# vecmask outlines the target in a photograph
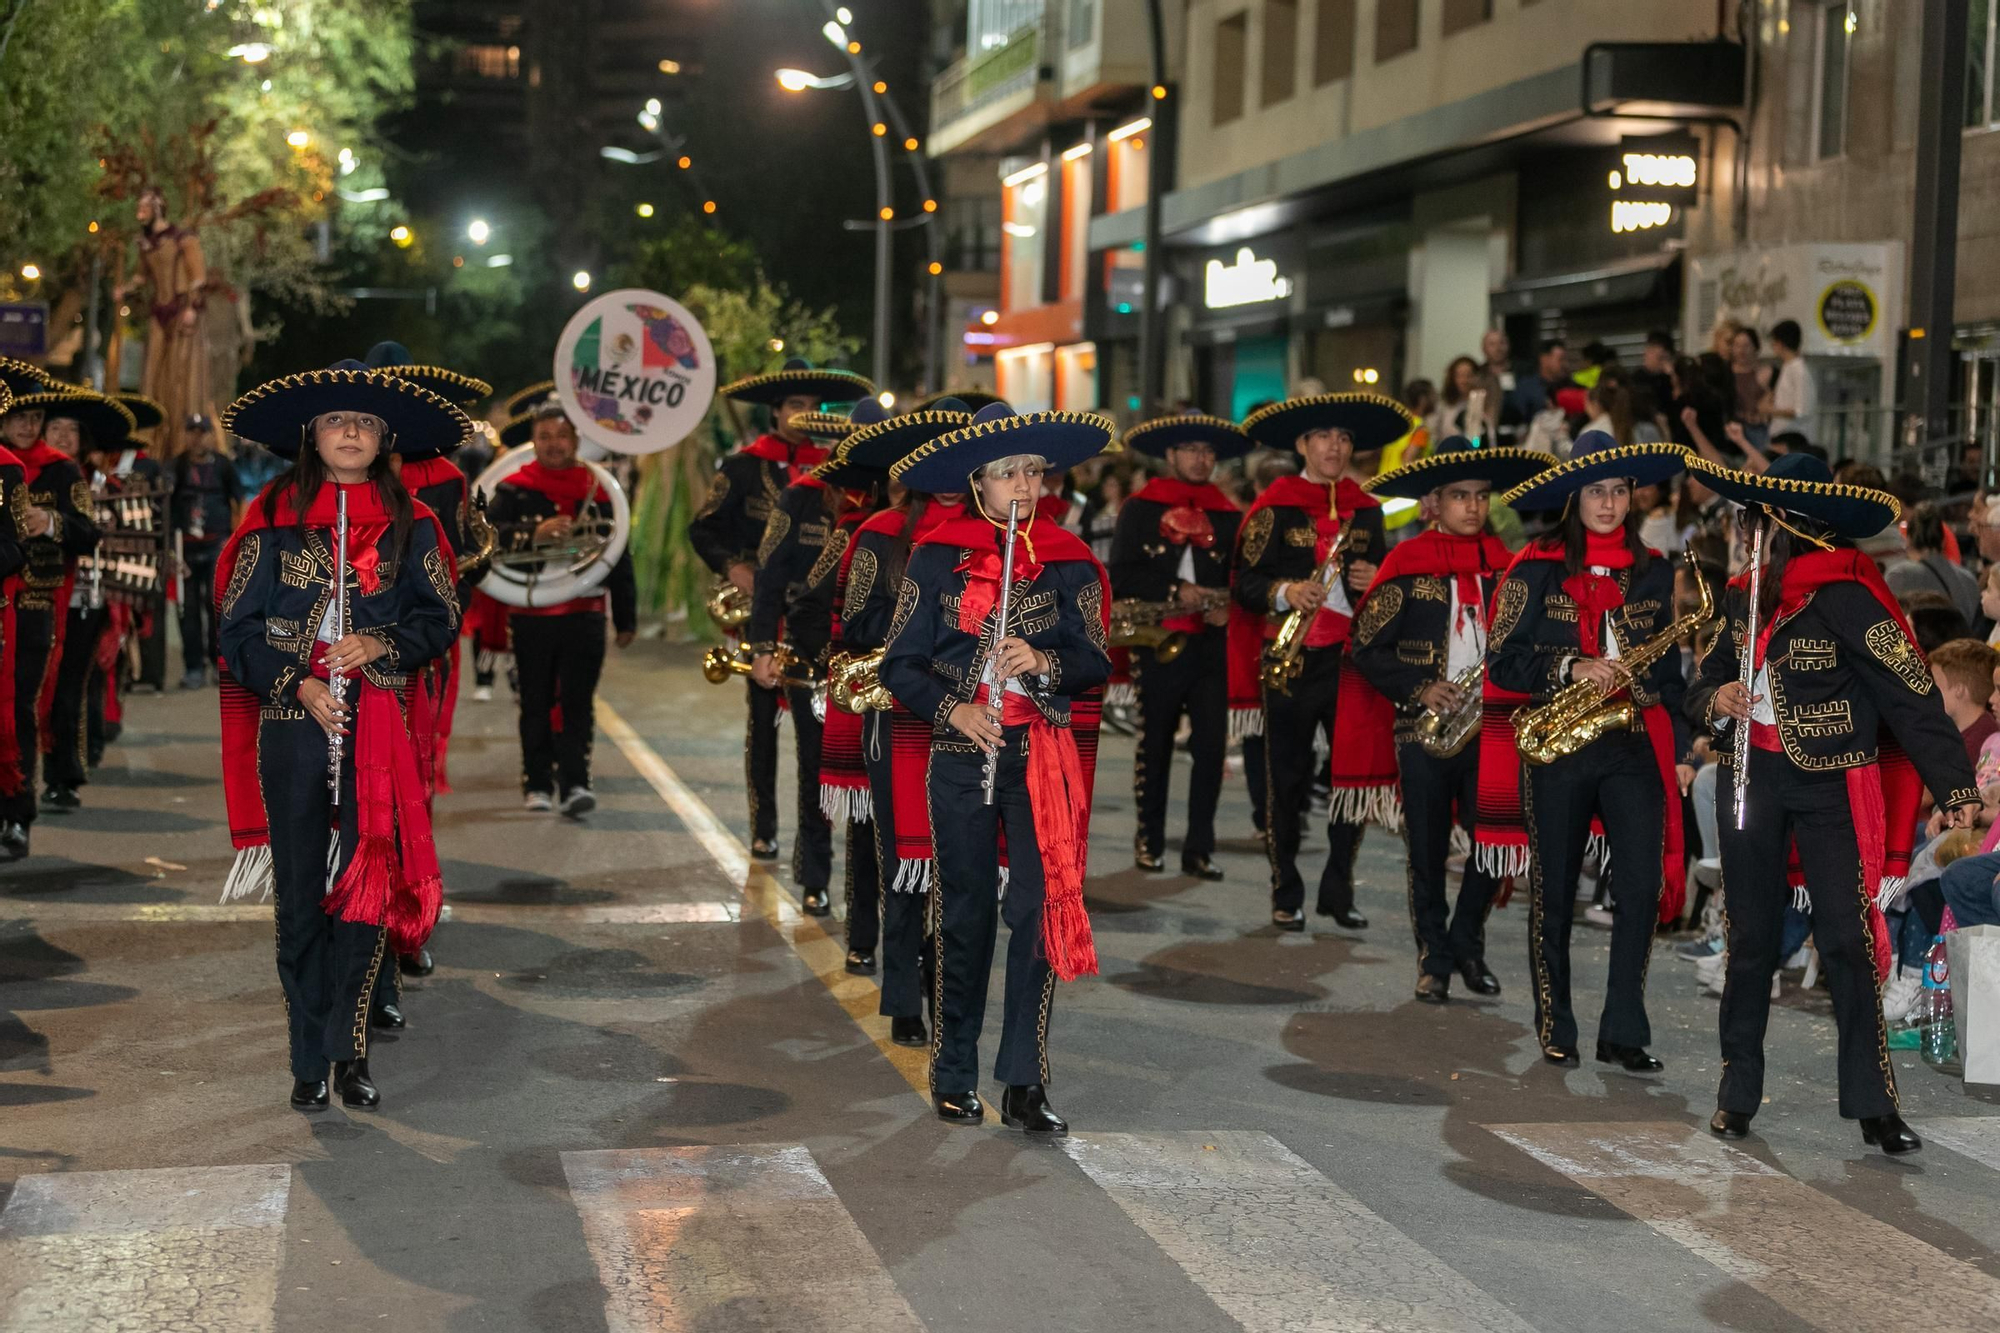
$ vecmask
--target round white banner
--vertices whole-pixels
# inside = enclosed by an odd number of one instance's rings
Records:
[[[659,292],[626,288],[593,298],[570,319],[557,345],[553,376],[561,401],[583,436],[619,454],[647,454],[670,448],[691,434],[711,406],[717,381],[714,353],[702,327],[682,305]]]

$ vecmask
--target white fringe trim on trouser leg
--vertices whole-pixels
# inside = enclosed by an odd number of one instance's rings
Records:
[[[1136,707],[1138,700],[1136,687],[1133,682],[1125,681],[1106,686],[1102,700],[1102,708],[1115,708]]]
[[[1451,834],[1449,845],[1449,850],[1452,855],[1469,856],[1472,850],[1472,837],[1462,825],[1454,824]]]
[[[868,788],[846,788],[823,783],[820,788],[820,808],[829,821],[837,825],[848,822],[867,823],[872,821],[872,791]]]
[[[1403,821],[1403,812],[1398,789],[1393,785],[1363,788],[1335,788],[1331,793],[1328,816],[1330,822],[1340,824],[1374,823],[1391,832],[1401,831]]]
[[[930,888],[934,874],[934,859],[900,859],[891,887],[892,892],[917,893],[926,891]]]
[[[1795,910],[1809,914],[1811,910],[1810,898],[1805,886],[1801,885],[1792,889],[1791,898],[1791,905]]]
[[[1907,880],[1906,876],[1892,876],[1884,875],[1879,883],[1876,898],[1876,904],[1879,910],[1886,911],[1897,902],[1906,886]]]
[[[227,903],[257,895],[260,902],[270,899],[274,885],[274,870],[270,845],[267,843],[243,848],[237,854],[225,881],[220,902]]]
[[[1003,865],[998,868],[997,879],[998,883],[997,900],[1004,902],[1010,880],[1010,867]]]
[[[1262,736],[1265,732],[1265,714],[1261,708],[1236,708],[1230,710],[1228,716],[1228,739],[1233,740],[1240,740],[1248,736]]]
[[[1506,846],[1474,841],[1473,863],[1481,870],[1496,879],[1525,876],[1531,868],[1531,851],[1526,845]]]

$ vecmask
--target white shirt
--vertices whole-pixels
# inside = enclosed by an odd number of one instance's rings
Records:
[[[1774,385],[1772,405],[1773,417],[1770,427],[1772,436],[1792,430],[1810,435],[1809,424],[1816,413],[1816,389],[1803,357],[1793,357],[1782,364]]]
[[[1484,657],[1486,645],[1481,606],[1476,600],[1469,605],[1461,604],[1455,578],[1450,583],[1450,632],[1448,637],[1445,679],[1455,681],[1465,670]]]
[[[1618,660],[1621,656],[1618,640],[1614,633],[1611,613],[1606,613],[1601,631],[1602,655],[1606,660]],[[1613,577],[1614,573],[1609,567],[1591,566],[1588,572],[1605,577]]]
[[[1191,543],[1183,547],[1183,553],[1177,571],[1177,577],[1182,583],[1193,584],[1197,581],[1193,558],[1193,548]]]
[[[1776,719],[1770,700],[1770,690],[1768,664],[1759,667],[1753,683],[1752,692],[1757,701],[1752,706],[1752,720],[1756,723],[1776,726]]]

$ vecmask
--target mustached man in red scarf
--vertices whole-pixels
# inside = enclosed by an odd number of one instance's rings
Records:
[[[411,499],[390,464],[395,450],[432,451],[469,435],[472,423],[454,406],[410,383],[350,362],[273,381],[238,399],[223,416],[225,427],[295,462],[250,507],[217,563],[224,790],[236,859],[224,898],[275,893],[278,974],[286,997],[294,1107],[312,1112],[328,1105],[328,1067],[345,1106],[366,1109],[380,1103],[368,1066],[368,1007],[388,953],[411,954],[423,947],[440,912],[442,888],[430,823],[434,731],[417,673],[449,649],[460,624],[453,554],[436,515]],[[349,526],[345,549],[335,549],[339,504],[344,498]],[[330,746],[340,745],[338,800],[329,786]],[[346,622],[334,616],[336,576],[345,583]],[[344,701],[330,686],[340,677]]]
[[[931,1045],[923,1014],[935,980],[935,954],[926,936],[935,867],[927,802],[931,730],[929,720],[894,702],[888,709],[871,709],[860,717],[859,753],[864,769],[874,848],[858,840],[849,846],[850,864],[874,866],[880,911],[881,977],[880,1013],[891,1019],[891,1039],[900,1046],[925,1048]],[[965,516],[964,493],[932,494],[903,486],[895,503],[861,522],[847,552],[836,600],[838,649],[851,655],[880,653],[886,642],[912,550],[942,524]],[[913,410],[859,432],[842,445],[838,453],[861,463],[892,465],[919,447],[972,424],[972,411],[956,398],[940,395]],[[822,792],[853,782],[842,736],[848,726],[836,711],[830,711],[822,763]],[[856,915],[866,907],[859,888],[849,902],[850,967],[855,966]]]
[[[817,369],[804,359],[792,358],[779,370],[738,380],[721,390],[725,398],[765,409],[770,429],[721,461],[704,504],[688,525],[688,538],[697,554],[719,578],[734,586],[747,602],[754,590],[758,553],[771,514],[783,490],[825,459],[826,453],[793,420],[826,404],[848,405],[875,396],[876,387],[860,376],[839,370]],[[751,857],[769,862],[778,856],[777,733],[780,694],[774,689],[751,680],[748,685],[748,719],[745,754],[747,798],[752,836]]]
[[[1122,601],[1172,605],[1172,613],[1157,622],[1160,628],[1183,637],[1177,656],[1142,646],[1130,650],[1143,725],[1135,750],[1134,797],[1138,818],[1133,859],[1141,871],[1162,872],[1167,807],[1176,735],[1183,715],[1189,720],[1191,765],[1187,827],[1181,850],[1181,873],[1211,882],[1224,878],[1211,859],[1215,844],[1214,817],[1221,786],[1227,737],[1227,641],[1229,572],[1243,511],[1211,480],[1217,461],[1242,457],[1253,443],[1233,422],[1189,413],[1134,426],[1125,436],[1126,448],[1166,462],[1169,475],[1151,479],[1119,509],[1108,564],[1115,597]]]
[[[1658,1071],[1642,991],[1655,924],[1678,915],[1684,897],[1680,799],[1694,771],[1680,769],[1690,741],[1680,705],[1685,687],[1677,651],[1666,652],[1636,678],[1618,660],[1660,632],[1675,617],[1673,564],[1645,546],[1638,535],[1642,515],[1630,504],[1635,487],[1661,483],[1684,469],[1687,451],[1670,444],[1619,445],[1604,431],[1580,435],[1571,458],[1501,497],[1519,510],[1562,511],[1556,530],[1520,551],[1495,597],[1484,698],[1542,704],[1575,682],[1587,682],[1611,701],[1630,701],[1640,720],[1632,730],[1611,730],[1580,750],[1546,764],[1523,763],[1516,771],[1530,864],[1530,934],[1538,1037],[1546,1060],[1569,1067],[1579,1063],[1577,1025],[1571,1006],[1570,937],[1575,890],[1594,818],[1602,827],[1614,876],[1613,923],[1605,1003],[1598,1027],[1597,1058],[1636,1072]]]
[[[922,445],[891,469],[894,480],[933,494],[968,487],[975,512],[937,525],[912,550],[889,632],[880,678],[899,703],[931,726],[927,790],[937,872],[930,919],[938,950],[930,1086],[937,1115],[950,1124],[977,1124],[985,1114],[978,1092],[978,1045],[999,921],[1004,914],[1010,933],[996,1078],[1003,1084],[1001,1123],[1030,1133],[1065,1134],[1068,1126],[1048,1104],[1047,1030],[1054,982],[1097,972],[1097,961],[1083,898],[1091,795],[1073,727],[1072,700],[1108,679],[1108,578],[1079,537],[1032,513],[1046,471],[1067,469],[1104,450],[1114,429],[1105,417],[1057,411],[1017,415],[998,403],[978,411],[972,425]],[[1011,506],[1019,518],[1007,614],[1000,618],[1006,522]],[[994,762],[993,800],[985,801],[983,780],[989,754]],[[1004,902],[999,895],[1002,856],[1009,870]]]
[[[0,787],[5,822],[0,827],[0,845],[12,859],[26,856],[37,807],[37,766],[54,739],[49,727],[60,661],[64,654],[77,559],[95,550],[99,540],[93,496],[74,453],[80,434],[64,430],[58,436],[71,452],[56,448],[43,436],[45,412],[68,405],[72,411],[103,415],[129,429],[130,413],[108,400],[60,387],[15,395],[12,409],[0,423],[0,438],[23,465],[23,486],[8,498],[11,521],[21,542],[24,564],[7,579],[3,654],[12,659],[3,688],[11,690],[16,760]]]
[[[1763,1101],[1764,1041],[1785,907],[1792,900],[1787,869],[1801,870],[1836,1022],[1840,1116],[1859,1120],[1864,1142],[1894,1155],[1918,1150],[1922,1142],[1901,1118],[1877,990],[1890,962],[1888,933],[1876,901],[1884,882],[1907,871],[1919,783],[1929,788],[1952,828],[1969,826],[1981,807],[1974,772],[1903,614],[1873,562],[1851,544],[1894,523],[1900,505],[1883,491],[1835,483],[1823,461],[1791,452],[1757,476],[1693,460],[1705,485],[1744,507],[1745,528],[1762,524],[1766,535],[1749,689],[1743,688],[1740,646],[1750,639],[1748,572],[1733,579],[1722,603],[1729,628],[1715,637],[1686,701],[1687,715],[1714,735],[1721,758],[1717,820],[1728,906],[1728,955],[1720,1017],[1722,1073],[1711,1131],[1724,1139],[1742,1139]],[[1748,727],[1744,817],[1736,812],[1737,732]]]
[[[832,820],[820,801],[823,723],[810,678],[821,679],[831,640],[835,586],[840,561],[856,526],[879,506],[887,471],[843,466],[828,474],[823,463],[785,488],[773,508],[758,549],[750,618],[745,622],[743,651],[751,657],[753,686],[784,692],[796,748],[796,820],[791,869],[806,915],[830,915]],[[874,398],[855,404],[845,424],[858,427],[886,420],[887,412]],[[814,413],[791,418],[790,425],[801,430],[827,429],[836,418]],[[781,678],[775,653],[780,644],[807,669]]]
[[[1395,776],[1391,713],[1378,696],[1365,696],[1378,706],[1372,718],[1359,712],[1363,682],[1348,658],[1354,604],[1372,583],[1386,545],[1381,506],[1345,474],[1355,452],[1379,450],[1412,431],[1416,420],[1394,400],[1364,392],[1289,399],[1251,414],[1243,428],[1259,445],[1300,454],[1302,473],[1278,477],[1257,499],[1242,522],[1235,564],[1235,601],[1229,632],[1229,687],[1231,713],[1262,714],[1236,730],[1260,729],[1265,739],[1267,844],[1272,875],[1272,923],[1284,932],[1305,930],[1304,885],[1297,863],[1303,820],[1318,759],[1314,743],[1323,736],[1333,746],[1336,792],[1329,823],[1330,850],[1317,887],[1316,912],[1353,931],[1369,924],[1355,906],[1353,874],[1364,818],[1393,803]],[[1307,617],[1296,674],[1275,687],[1265,679],[1266,655],[1288,617]]]
[[[1352,658],[1371,686],[1396,706],[1396,754],[1407,847],[1410,909],[1418,951],[1417,1000],[1446,1003],[1454,969],[1477,995],[1498,995],[1502,986],[1486,963],[1484,926],[1499,880],[1476,864],[1467,864],[1454,911],[1448,905],[1446,865],[1455,826],[1473,832],[1482,737],[1476,731],[1454,754],[1434,755],[1420,743],[1416,727],[1425,716],[1477,716],[1488,636],[1486,608],[1513,555],[1487,528],[1492,494],[1520,484],[1551,466],[1551,456],[1522,449],[1476,449],[1466,438],[1453,436],[1423,460],[1374,478],[1365,486],[1371,495],[1419,500],[1432,526],[1393,547],[1358,610]]]

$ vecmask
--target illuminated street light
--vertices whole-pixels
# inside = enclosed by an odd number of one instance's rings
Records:
[[[629,165],[644,165],[657,161],[663,155],[658,151],[640,153],[617,146],[605,146],[600,149],[600,156],[605,159]]]
[[[592,280],[591,273],[579,269],[572,277],[572,285],[578,292],[586,292],[590,289]]]
[[[928,265],[928,272],[932,277],[940,276],[943,272],[943,267],[940,262],[934,261]]]
[[[242,59],[246,64],[258,64],[269,58],[272,53],[270,46],[260,42],[238,44],[224,52],[229,57]]]
[[[485,262],[487,268],[501,268],[509,266],[514,262],[511,254],[502,253],[489,256]]]
[[[649,132],[656,132],[659,128],[660,122],[658,116],[652,112],[642,110],[637,116],[638,123]]]
[[[302,150],[310,144],[311,138],[309,132],[303,129],[295,129],[287,135],[286,141],[293,149]]]
[[[19,271],[22,278],[28,281],[38,281],[42,276],[40,268],[35,263],[25,263]]]
[[[1000,316],[997,310],[988,309],[981,314],[980,319],[982,324],[988,327],[998,324]]]
[[[484,245],[491,236],[491,227],[485,220],[474,218],[467,227],[467,237],[476,245]]]
[[[784,351],[786,345],[784,339],[779,337],[770,338],[767,345],[770,351],[775,352],[780,352]]]
[[[847,35],[840,23],[833,21],[828,21],[821,30],[826,39],[837,48],[845,49],[848,43]]]
[[[406,225],[399,224],[390,230],[389,237],[395,245],[401,248],[409,248],[414,242],[415,236],[411,228]]]
[[[637,215],[642,218],[652,218],[656,212],[653,204],[649,202],[642,202],[637,205],[635,210]]]
[[[683,155],[678,159],[676,164],[678,168],[685,170],[690,169],[692,164],[690,157]]]
[[[671,59],[662,59],[658,64],[658,69],[663,74],[670,75],[678,75],[682,68],[679,62]]]
[[[660,115],[662,110],[662,102],[657,98],[650,98],[645,104],[645,110],[650,114],[656,116]]]
[[[715,201],[711,199],[704,202],[702,207],[704,214],[713,215],[717,210],[717,205]]]
[[[835,10],[837,20],[842,24],[848,24],[853,22],[853,16],[851,11],[845,6],[841,6]]]
[[[376,187],[359,191],[351,191],[337,188],[336,193],[345,201],[356,203],[369,203],[385,201],[390,198],[390,191],[384,187]]]
[[[800,92],[808,89],[821,90],[838,90],[852,86],[855,78],[851,72],[828,76],[818,76],[801,69],[786,67],[776,71],[775,76],[781,87],[790,92]]]

